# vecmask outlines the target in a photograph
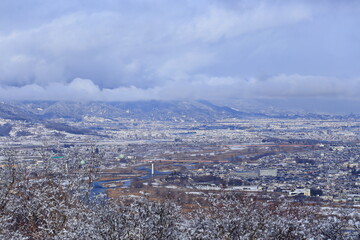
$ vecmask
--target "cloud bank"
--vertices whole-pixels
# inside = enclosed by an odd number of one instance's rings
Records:
[[[341,3],[334,1],[230,1],[204,0],[194,1],[144,0],[100,1],[68,0],[49,3],[40,0],[26,1],[15,1],[5,0],[0,3],[0,98],[6,100],[84,100],[125,101],[155,99],[189,99],[256,98],[327,98],[358,99],[360,88],[360,46],[360,32],[355,23],[360,21],[359,12],[360,4],[354,0]]]
[[[360,79],[353,79],[341,80],[334,78],[312,76],[290,75],[280,75],[278,76],[261,80],[253,78],[249,79],[220,78],[216,77],[198,76],[191,80],[179,80],[166,82],[164,85],[147,88],[139,88],[134,86],[113,88],[101,88],[92,81],[88,79],[77,78],[69,83],[51,83],[45,86],[34,84],[30,84],[19,87],[8,86],[4,87],[0,87],[0,94],[4,99],[13,100],[19,100],[19,98],[29,100],[67,100],[80,101],[84,100],[89,101],[126,101],[149,100],[171,100],[175,99],[188,100],[206,99],[213,100],[228,98],[234,99],[239,98],[267,99],[308,98],[316,98],[349,99],[360,100]]]

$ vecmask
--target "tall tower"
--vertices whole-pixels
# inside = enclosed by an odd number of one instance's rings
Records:
[[[154,175],[154,163],[152,163],[151,166],[151,174]]]

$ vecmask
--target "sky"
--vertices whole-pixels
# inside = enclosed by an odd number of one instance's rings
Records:
[[[1,0],[0,5],[0,98],[4,100],[81,100],[124,101],[158,99],[204,99],[208,100],[229,99],[259,99],[273,101],[310,100],[356,102],[360,97],[360,1],[340,1],[242,0],[80,0]]]

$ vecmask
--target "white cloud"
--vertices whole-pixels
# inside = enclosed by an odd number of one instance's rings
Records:
[[[0,87],[0,95],[2,99],[21,100],[83,100],[106,101],[129,101],[159,99],[165,100],[188,99],[207,99],[212,100],[230,98],[270,98],[274,99],[295,98],[331,98],[360,100],[360,79],[341,79],[318,76],[284,75],[285,74],[263,79],[238,79],[230,77],[218,77],[198,76],[187,79],[176,80],[167,82],[163,85],[150,88],[138,88],[134,86],[114,88],[105,88],[101,89],[89,79],[85,79],[77,78],[69,83],[52,83],[44,87],[34,84],[27,85],[20,87]]]
[[[183,75],[200,69],[214,63],[217,50],[215,46],[202,45],[201,41],[208,41],[217,40],[222,37],[232,37],[260,29],[274,27],[299,21],[306,19],[310,14],[308,9],[302,6],[275,6],[260,4],[245,8],[230,9],[218,4],[209,4],[209,6],[198,6],[194,4],[189,4],[184,7],[178,9],[178,15],[162,14],[162,8],[150,8],[148,12],[138,12],[114,11],[110,9],[96,12],[92,11],[74,11],[44,22],[40,25],[25,29],[15,30],[9,34],[0,36],[0,62],[7,63],[0,66],[0,83],[17,85],[34,83],[42,85],[47,82],[67,82],[76,77],[91,78],[99,85],[110,87],[131,86],[156,86],[152,83],[158,78],[161,83],[163,78],[170,79],[175,75]],[[194,14],[189,16],[187,7],[193,7]],[[172,4],[168,2],[163,8],[172,8]],[[151,79],[143,75],[152,76]]]
[[[273,4],[267,4],[263,2],[255,5],[247,5],[238,7],[233,9],[221,8],[217,6],[212,6],[202,15],[197,17],[191,22],[181,28],[179,33],[180,37],[183,35],[190,40],[216,41],[222,38],[230,38],[260,30],[287,25],[310,19],[312,14],[310,8],[305,5],[297,4],[287,4],[283,5]]]
[[[149,2],[124,0],[119,5],[109,0],[100,5],[97,1],[90,1],[84,6],[80,0],[59,3],[59,11],[48,6],[44,9],[38,4],[37,12],[43,12],[49,9],[57,14],[47,14],[34,20],[19,19],[10,30],[0,32],[0,93],[2,99],[59,99],[120,100],[206,98],[249,97],[275,98],[300,97],[326,97],[357,98],[359,85],[357,76],[360,76],[358,65],[360,53],[356,39],[360,37],[360,32],[352,24],[360,19],[356,10],[360,8],[358,4],[343,5],[342,11],[334,11],[338,8],[331,1],[322,2],[325,6],[308,1],[227,1],[205,0],[183,2],[159,0]],[[1,8],[0,20],[6,21],[1,14],[7,9]],[[264,79],[255,77],[260,75],[273,76]],[[30,12],[34,6],[26,5]],[[342,38],[334,38],[334,32]]]

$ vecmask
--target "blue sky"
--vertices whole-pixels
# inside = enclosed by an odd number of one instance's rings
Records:
[[[0,5],[0,95],[2,99],[15,100],[27,99],[32,100],[106,100],[187,99],[206,99],[210,100],[242,98],[247,99],[328,99],[345,101],[360,100],[360,1],[316,1],[198,0],[194,1],[152,0],[52,0],[1,0]]]

